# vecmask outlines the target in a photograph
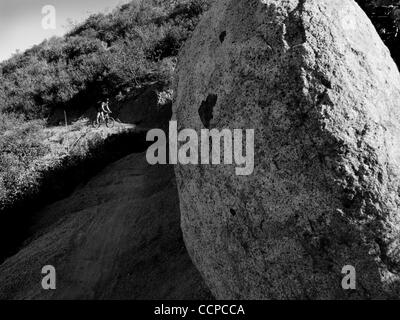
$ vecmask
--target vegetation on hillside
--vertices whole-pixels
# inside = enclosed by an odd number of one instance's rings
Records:
[[[4,205],[6,201],[12,203],[17,194],[31,188],[34,183],[35,178],[32,174],[32,171],[35,171],[35,160],[45,155],[49,151],[42,142],[41,130],[44,124],[42,120],[25,121],[19,116],[8,115],[7,118],[3,117],[0,126],[0,208]]]
[[[201,15],[208,7],[208,0],[184,0],[178,1],[146,0],[144,1],[133,1],[116,9],[110,14],[95,14],[82,23],[73,28],[65,37],[47,40],[20,54],[16,54],[10,59],[0,64],[0,111],[23,114],[30,119],[47,117],[55,108],[72,109],[86,109],[106,96],[114,94],[125,88],[152,81],[163,81],[168,82],[173,74],[175,58],[181,46],[195,27]]]
[[[55,133],[74,137],[82,134],[72,126],[65,132],[57,133],[58,129],[46,130],[46,119],[57,109],[74,110],[82,113],[106,96],[114,96],[125,89],[129,90],[154,82],[162,82],[168,85],[173,75],[177,53],[198,22],[202,13],[208,8],[209,0],[136,0],[119,7],[109,14],[95,14],[82,23],[76,26],[64,37],[47,40],[22,53],[16,55],[0,64],[0,211],[38,192],[43,175],[61,165],[73,166],[76,161],[84,161],[85,156],[110,135],[90,131],[86,138],[85,148],[75,149],[66,154],[70,160],[65,162],[66,143],[49,143]]]

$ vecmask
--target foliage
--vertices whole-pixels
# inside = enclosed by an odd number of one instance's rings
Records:
[[[24,192],[28,189],[34,189],[37,177],[31,173],[35,171],[35,160],[45,155],[49,150],[42,143],[43,138],[41,134],[44,124],[43,120],[24,121],[22,117],[0,114],[1,121],[0,126],[0,208],[5,205],[5,201],[12,202],[20,193]]]
[[[63,128],[45,129],[46,120],[57,108],[72,109],[82,113],[98,101],[121,90],[143,85],[148,82],[159,81],[167,84],[171,81],[178,51],[193,30],[201,15],[208,7],[209,0],[135,0],[130,3],[119,7],[109,14],[95,14],[82,23],[76,26],[66,35],[60,38],[55,37],[45,41],[22,53],[15,54],[12,58],[0,64],[0,212],[5,208],[36,194],[40,189],[43,178],[60,165],[60,155],[67,155],[69,167],[75,162],[84,161],[107,137],[87,132],[84,120],[74,123],[65,133]],[[65,145],[70,141],[80,141],[70,150]],[[44,136],[53,130],[54,137]],[[65,154],[65,150],[69,150],[69,154]],[[58,132],[61,138],[57,138]]]
[[[109,14],[94,14],[81,24],[76,26],[63,38],[54,38],[37,45],[23,53],[14,55],[11,59],[0,63],[0,111],[23,114],[30,119],[44,118],[50,115],[55,108],[61,107],[65,109],[73,108],[83,111],[106,96],[114,94],[122,88],[136,86],[150,81],[169,80],[174,68],[164,68],[178,52],[183,43],[190,35],[202,14],[208,7],[209,0],[199,0],[164,1],[156,0],[137,0],[121,6]],[[168,63],[164,60],[169,58]]]

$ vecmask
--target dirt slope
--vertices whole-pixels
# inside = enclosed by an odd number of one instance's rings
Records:
[[[32,228],[33,238],[27,242],[19,252],[5,261],[0,267],[0,299],[200,299],[211,297],[196,269],[192,264],[182,241],[179,223],[179,207],[174,174],[172,168],[167,166],[148,166],[144,154],[133,154],[109,166],[83,186],[79,187],[71,196],[47,207],[35,214],[37,223]],[[57,291],[44,291],[41,287],[41,268],[46,264],[54,265],[57,272]]]

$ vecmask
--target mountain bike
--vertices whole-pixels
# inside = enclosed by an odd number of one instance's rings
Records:
[[[103,116],[105,117],[100,117],[97,119],[93,121],[93,127],[98,128],[103,124],[107,127],[110,128],[114,127],[115,123],[115,119],[113,118],[112,118],[108,113]]]

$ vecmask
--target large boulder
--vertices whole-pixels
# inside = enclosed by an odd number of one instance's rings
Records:
[[[180,196],[181,222],[185,241],[192,259],[216,297],[224,299],[241,298],[261,299],[398,298],[400,273],[400,182],[400,76],[397,68],[370,21],[353,0],[219,0],[203,19],[179,59],[174,112],[179,128],[191,128],[199,131],[205,128],[255,129],[255,170],[251,176],[237,176],[233,165],[177,165],[176,172]],[[342,285],[344,266],[354,266],[356,273],[356,291]],[[345,282],[351,284],[350,276]]]

